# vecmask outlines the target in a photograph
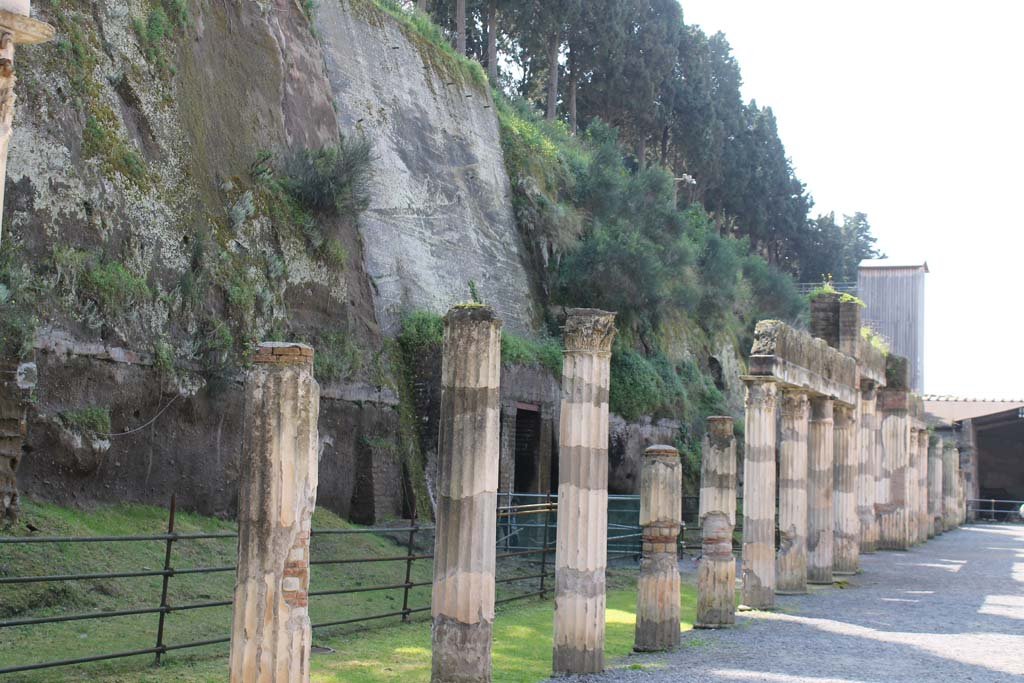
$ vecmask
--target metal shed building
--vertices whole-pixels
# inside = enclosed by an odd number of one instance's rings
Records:
[[[912,390],[923,394],[924,380],[924,326],[925,304],[925,276],[929,271],[927,263],[907,263],[884,260],[867,260],[860,263],[858,274],[858,296],[867,304],[863,316],[864,324],[881,334],[890,345],[892,352],[908,358],[910,365]]]

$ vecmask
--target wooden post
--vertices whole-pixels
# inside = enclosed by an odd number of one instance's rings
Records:
[[[319,387],[313,376],[313,348],[299,344],[268,342],[260,344],[245,379],[238,519],[239,537],[230,655],[230,683],[307,683],[310,676],[311,627],[308,612],[309,562],[309,541],[318,480],[318,433]]]
[[[735,593],[736,563],[732,551],[732,540],[736,517],[737,481],[736,443],[734,435],[733,419],[729,417],[709,417],[703,447],[699,516],[702,532],[702,553],[698,569],[698,604],[695,628],[718,628],[735,624]]]
[[[646,448],[641,476],[640,523],[643,530],[643,548],[638,584],[635,638],[634,650],[641,652],[662,651],[678,646],[680,639],[680,585],[678,561],[678,538],[682,521],[682,467],[678,451],[670,446],[659,445]]]
[[[432,683],[490,682],[491,678],[491,646],[494,614],[496,519],[499,458],[501,322],[488,306],[455,306],[445,315],[438,451],[436,527],[432,603]]]
[[[750,609],[770,609],[774,607],[775,576],[775,515],[776,481],[775,454],[776,438],[777,384],[773,379],[764,377],[745,377],[747,390],[744,471],[744,515],[742,556],[743,572],[742,603]]]
[[[569,312],[564,329],[565,349],[562,383],[562,404],[560,417],[558,507],[556,542],[556,588],[553,648],[553,669],[555,674],[596,673],[604,669],[605,611],[605,571],[607,562],[608,400],[611,347],[615,334],[614,313],[589,309],[574,309]]]

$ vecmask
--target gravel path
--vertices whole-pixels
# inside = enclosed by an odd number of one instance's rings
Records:
[[[608,672],[601,676],[579,677],[578,681],[696,682],[747,681],[837,683],[868,683],[957,681],[1024,682],[1024,527],[978,524],[948,533],[908,552],[883,552],[862,557],[862,573],[849,579],[847,588],[824,587],[806,596],[779,596],[777,611],[739,614],[737,628],[720,631],[692,631],[684,634],[682,648],[669,654],[634,656],[612,662]]]

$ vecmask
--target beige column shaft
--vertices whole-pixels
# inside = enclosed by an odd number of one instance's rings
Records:
[[[229,664],[231,683],[297,683],[310,681],[311,628],[308,613],[309,562],[309,541],[318,481],[318,433],[319,387],[313,376],[313,349],[305,345],[282,343],[262,343],[245,378],[242,445],[239,476],[238,553]]]
[[[859,455],[856,440],[856,423],[854,419],[854,410],[850,407],[836,404],[834,411],[834,444],[833,479],[834,493],[833,497],[834,531],[833,574],[844,575],[854,575],[859,569],[859,547],[860,523],[857,515],[856,496],[856,484]]]
[[[910,432],[908,450],[906,515],[907,519],[907,546],[911,547],[917,543],[917,515],[918,495],[917,490],[919,476],[917,454],[919,428],[915,425],[911,425]]]
[[[928,488],[929,462],[928,452],[929,434],[928,430],[923,428],[919,431],[918,438],[918,502],[917,517],[919,542],[925,542],[929,538],[930,518],[928,507]]]
[[[835,445],[833,415],[833,400],[823,397],[813,397],[810,404],[808,452],[808,584],[831,584],[834,548],[833,465]]]
[[[909,489],[908,484],[909,419],[906,410],[893,410],[883,412],[882,430],[883,470],[889,474],[888,498],[881,515],[881,532],[880,547],[892,550],[904,550],[908,548],[908,538],[909,528],[907,516],[908,493]]]
[[[680,585],[677,544],[682,520],[682,467],[678,451],[672,446],[650,446],[646,449],[641,477],[640,524],[643,530],[642,555],[638,586],[635,639],[634,650],[641,652],[661,651],[678,646],[680,639]]]
[[[956,527],[956,493],[958,477],[958,457],[956,449],[952,443],[946,443],[943,452],[943,523],[944,531],[949,531]]]
[[[743,488],[743,543],[742,552],[743,578],[742,601],[745,606],[754,609],[769,609],[774,607],[775,574],[775,514],[776,480],[775,452],[776,442],[777,386],[774,380],[762,378],[746,378],[747,391]]]
[[[703,442],[699,517],[702,533],[702,553],[698,568],[698,604],[695,628],[717,628],[735,624],[735,592],[736,564],[732,549],[737,497],[737,466],[733,419],[729,417],[708,417],[707,432]]]
[[[605,630],[605,574],[607,555],[608,406],[611,346],[615,335],[614,314],[590,309],[570,310],[565,327],[565,352],[562,382],[562,406],[560,415],[558,509],[556,548],[556,591],[554,625],[553,669],[556,674],[593,673],[603,671]]]
[[[784,389],[781,401],[781,421],[779,455],[779,546],[776,559],[776,594],[801,594],[807,592],[807,543],[808,503],[807,496],[809,399],[805,391]]]
[[[877,548],[877,526],[874,508],[876,489],[876,460],[875,456],[876,434],[876,416],[877,388],[873,382],[862,381],[861,392],[861,421],[858,427],[860,434],[859,444],[860,458],[858,465],[857,490],[857,514],[859,521],[859,540],[861,553],[873,553]]]
[[[928,488],[929,536],[933,537],[943,532],[943,517],[942,513],[943,505],[943,463],[942,459],[943,447],[943,441],[940,437],[937,442],[929,451]]]
[[[438,448],[436,525],[432,603],[432,683],[486,682],[491,680],[491,645],[494,614],[496,515],[499,460],[501,322],[488,306],[456,306],[445,315]]]

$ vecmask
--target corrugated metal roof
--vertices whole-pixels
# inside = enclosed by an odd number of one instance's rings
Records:
[[[881,269],[888,268],[895,269],[900,268],[923,269],[926,274],[930,272],[927,261],[919,262],[913,262],[899,261],[892,259],[875,259],[873,260],[863,260],[859,265],[859,269]]]

